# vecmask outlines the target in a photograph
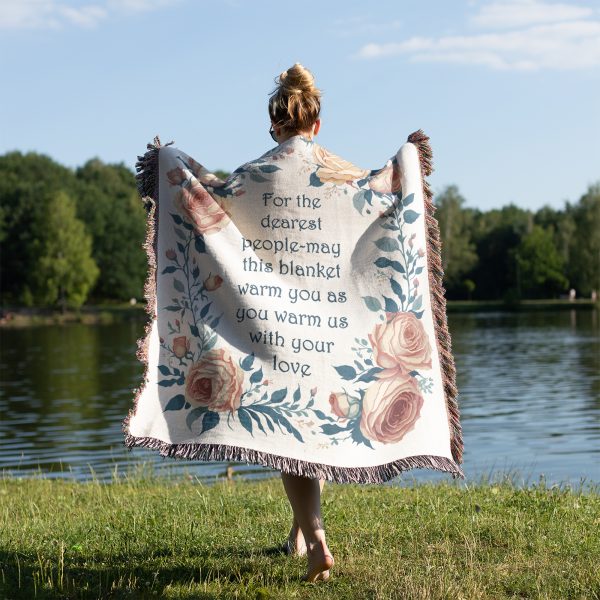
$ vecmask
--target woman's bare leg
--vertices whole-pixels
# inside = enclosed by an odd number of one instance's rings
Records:
[[[333,558],[327,546],[321,513],[320,499],[322,484],[318,478],[309,478],[281,472],[284,487],[293,510],[295,518],[304,537],[308,558],[308,569],[304,579],[308,581],[314,581],[319,578],[324,578],[328,577],[328,571],[333,564]]]
[[[292,525],[288,537],[289,544],[291,548],[292,553],[299,556],[305,555],[307,551],[304,536],[300,527],[295,513],[294,512]],[[320,487],[320,493],[322,493],[325,481],[324,479],[319,479]]]

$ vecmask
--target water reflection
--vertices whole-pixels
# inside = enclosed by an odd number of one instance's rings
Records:
[[[449,323],[457,369],[457,379],[465,445],[464,470],[469,479],[498,471],[517,470],[527,481],[536,481],[542,473],[549,482],[578,484],[582,479],[600,482],[600,340],[598,311],[591,310],[517,313],[449,313]],[[131,453],[124,447],[121,422],[132,404],[134,389],[140,384],[143,367],[135,357],[136,341],[144,330],[141,320],[109,325],[43,326],[3,330],[0,363],[0,468],[13,475],[29,475],[41,471],[45,476],[110,479],[116,473],[125,473],[149,460],[155,471],[176,475],[184,471],[205,479],[224,473],[226,464],[166,459],[152,451],[136,447]],[[236,470],[252,477],[272,476],[277,472],[254,465],[234,464]],[[420,469],[402,476],[405,481],[450,478],[445,474]]]

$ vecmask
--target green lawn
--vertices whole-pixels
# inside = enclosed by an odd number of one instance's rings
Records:
[[[306,559],[286,557],[276,549],[288,533],[292,514],[279,478],[254,481],[236,480],[208,485],[195,478],[162,478],[153,474],[129,476],[106,483],[80,483],[46,479],[0,479],[0,598],[17,598],[301,598],[380,599],[445,598],[450,599],[505,598],[600,599],[600,490],[597,486],[576,490],[563,486],[550,488],[541,483],[520,490],[510,482],[465,484],[451,481],[406,487],[325,484],[322,506],[329,544],[336,561],[329,581],[312,584],[300,582]]]

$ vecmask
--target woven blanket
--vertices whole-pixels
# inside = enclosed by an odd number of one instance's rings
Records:
[[[338,482],[382,483],[414,467],[438,469],[462,478],[462,441],[453,358],[442,282],[441,245],[432,194],[425,177],[432,171],[430,140],[420,129],[378,170],[361,169],[303,135],[295,135],[221,179],[172,143],[162,145],[158,136],[136,163],[138,188],[147,210],[146,250],[149,266],[144,290],[148,317],[136,354],[146,368],[123,426],[126,446],[156,449],[163,457],[258,464],[286,472]]]

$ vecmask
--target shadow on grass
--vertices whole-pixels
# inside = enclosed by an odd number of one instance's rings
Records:
[[[71,559],[69,565],[31,553],[0,551],[0,597],[7,600],[19,599],[96,598],[161,598],[167,586],[178,588],[173,597],[203,599],[223,598],[223,589],[212,592],[198,589],[210,585],[239,588],[236,598],[275,598],[264,585],[248,584],[254,578],[261,567],[251,560],[263,557],[288,558],[280,545],[248,550],[233,546],[223,546],[197,552],[189,551],[185,554],[194,564],[193,568],[185,566],[169,566],[169,558],[175,558],[172,550],[165,547],[143,553],[111,554],[109,561],[100,556],[90,560],[83,557]],[[282,564],[273,563],[274,568],[269,577],[275,584],[279,583],[283,586],[291,582],[279,575]],[[162,559],[161,564],[153,564],[157,559]]]

